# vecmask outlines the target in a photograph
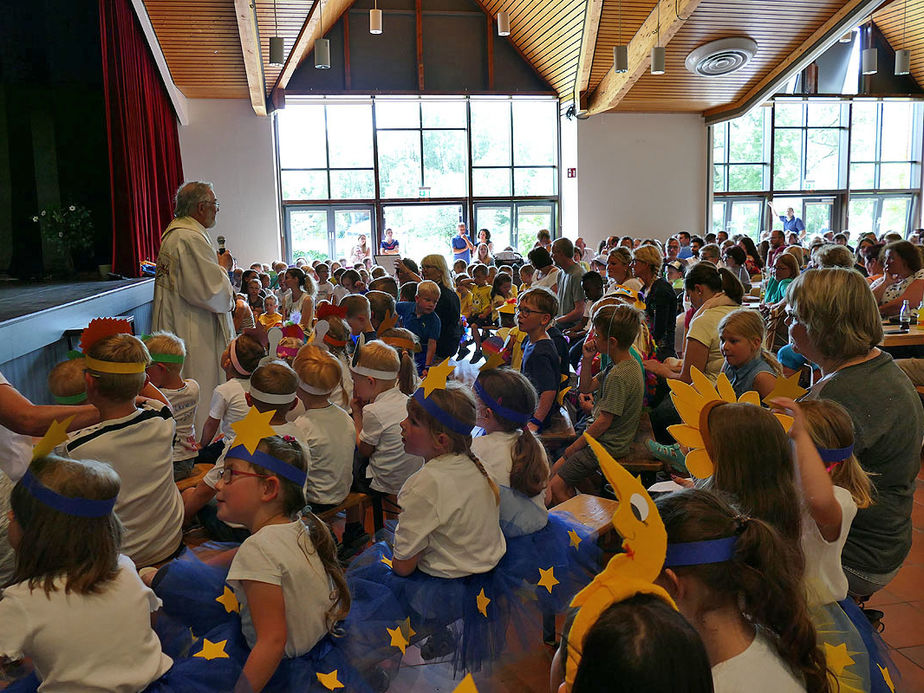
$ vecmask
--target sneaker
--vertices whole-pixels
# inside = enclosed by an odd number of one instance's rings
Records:
[[[343,538],[338,548],[338,558],[341,562],[346,561],[362,551],[370,539],[369,535],[361,529],[358,531],[354,531],[348,530],[344,530]]]
[[[868,620],[873,631],[878,633],[882,633],[885,627],[882,621],[885,613],[881,610],[870,608],[863,608],[862,611]]]
[[[466,346],[462,345],[458,351],[457,356],[457,360],[461,361],[469,354],[471,350]]]
[[[654,455],[656,459],[669,463],[674,470],[687,473],[685,462],[685,457],[680,448],[679,444],[667,445],[660,444],[652,439],[647,440],[647,446],[650,452]]]
[[[420,648],[421,658],[428,661],[448,655],[455,651],[456,647],[455,637],[447,627],[431,635],[427,640]]]

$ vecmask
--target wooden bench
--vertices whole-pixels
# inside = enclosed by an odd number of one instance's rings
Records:
[[[618,501],[588,494],[578,494],[550,509],[550,513],[570,513],[579,522],[591,530],[592,539],[596,540],[613,530],[612,517],[619,505]]]
[[[176,482],[178,488],[181,492],[185,490],[196,486],[213,466],[212,464],[196,464],[193,469],[192,474],[188,477]]]
[[[366,494],[358,492],[351,492],[342,503],[335,507],[318,514],[318,517],[324,522],[329,523],[334,520],[337,515],[341,512],[370,501],[370,497]]]

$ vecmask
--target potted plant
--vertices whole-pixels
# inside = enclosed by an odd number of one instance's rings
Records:
[[[93,224],[90,211],[81,205],[53,206],[41,210],[32,220],[40,225],[44,251],[63,264],[63,271],[70,276],[74,273],[75,262],[81,255],[90,252],[93,246]]]

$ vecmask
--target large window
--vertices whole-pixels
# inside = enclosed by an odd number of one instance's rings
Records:
[[[743,117],[711,127],[713,200],[710,211],[712,230],[746,233],[757,239],[762,231],[779,226],[778,217],[790,206],[804,222],[809,235],[846,229],[854,232],[895,230],[906,235],[920,210],[922,131],[924,124],[924,102],[891,100],[811,100],[778,98],[772,106],[754,109]]]
[[[508,246],[531,248],[537,228],[549,228],[554,234],[558,203],[558,101],[553,98],[525,97],[387,97],[293,99],[277,115],[281,194],[286,212],[286,235],[290,255],[320,253],[323,246],[334,258],[343,255],[341,246],[356,242],[341,239],[367,227],[374,249],[384,228],[392,228],[402,253],[417,258],[438,248],[450,256],[450,241],[460,220],[467,223],[473,237],[479,227],[496,228],[495,251]],[[365,209],[362,222],[349,223],[346,209]],[[494,218],[486,212],[492,206],[498,210]],[[483,210],[472,223],[476,205]]]

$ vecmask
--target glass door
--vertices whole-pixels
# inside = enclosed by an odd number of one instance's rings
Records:
[[[551,202],[519,202],[515,204],[516,211],[516,242],[514,246],[519,253],[525,258],[529,251],[533,249],[537,240],[537,233],[543,229],[548,230],[554,237],[555,221],[555,204]]]
[[[476,240],[481,229],[486,229],[490,232],[493,245],[494,252],[499,252],[508,246],[513,246],[515,242],[512,207],[512,203],[475,203],[475,223],[474,235]]]
[[[393,229],[395,239],[399,241],[400,253],[402,257],[408,257],[418,262],[426,255],[436,253],[444,255],[451,268],[452,262],[451,240],[457,233],[459,223],[465,221],[462,203],[442,204],[418,204],[404,205],[383,205],[384,227]]]
[[[297,258],[302,257],[309,261],[326,259],[331,256],[328,237],[328,222],[329,212],[325,207],[286,207],[286,218],[287,245],[289,252],[289,261],[294,262]]]
[[[305,205],[285,207],[286,238],[290,261],[294,262],[297,258],[302,257],[309,261],[330,259],[337,261],[348,259],[360,235],[367,235],[367,244],[375,255],[374,234],[374,214],[372,205],[357,206]]]
[[[873,232],[880,235],[892,231],[899,233],[906,238],[912,224],[910,219],[913,207],[913,197],[909,195],[859,195],[850,197],[848,209],[849,215],[849,228],[851,232],[851,238],[854,242],[862,232]]]
[[[756,244],[759,240],[762,223],[764,203],[762,200],[732,200],[729,206],[729,214],[726,228],[730,236],[737,234],[749,235]]]
[[[803,198],[802,203],[802,217],[806,230],[806,236],[810,237],[814,235],[822,235],[833,229],[833,216],[835,204],[835,200],[832,196],[825,198]]]
[[[353,248],[360,243],[360,236],[366,236],[366,244],[372,255],[378,254],[378,248],[375,244],[373,230],[373,212],[371,207],[364,207],[360,208],[333,208],[333,243],[335,252],[331,257],[339,260],[346,259],[349,263]]]

